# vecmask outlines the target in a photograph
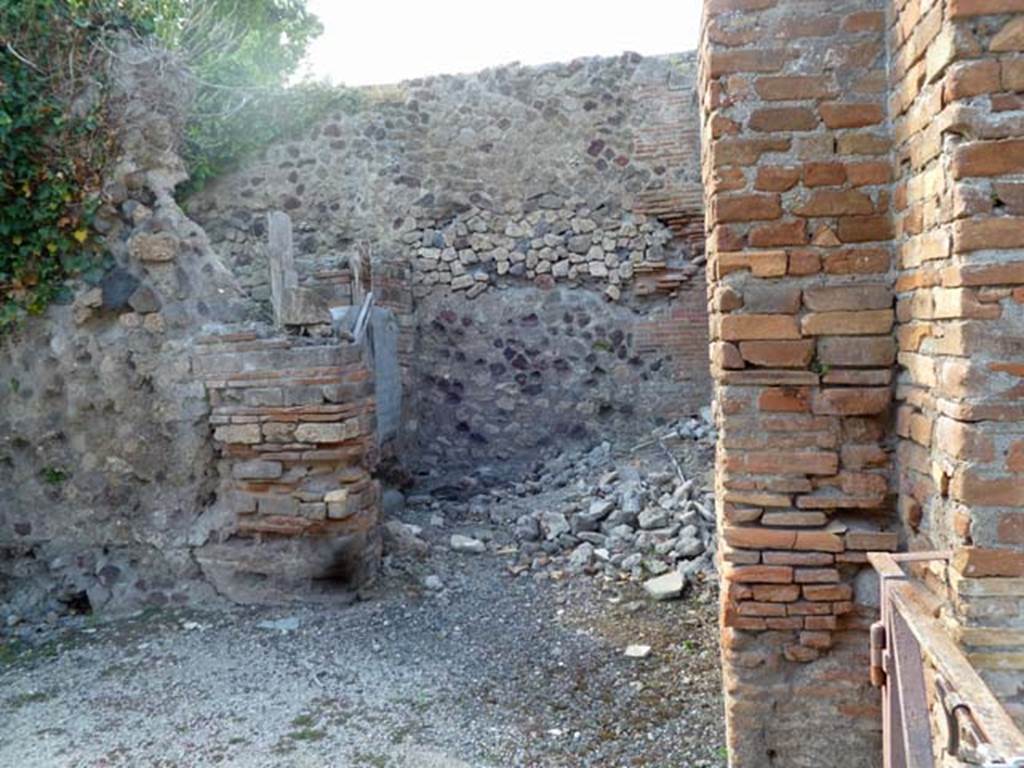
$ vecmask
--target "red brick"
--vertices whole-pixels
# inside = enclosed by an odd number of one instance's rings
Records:
[[[783,67],[790,57],[784,49],[745,49],[733,51],[712,51],[709,61],[708,73],[710,77],[718,77],[725,74],[751,72],[772,72],[777,71]]]
[[[822,602],[800,601],[787,604],[787,614],[792,616],[795,615],[807,616],[814,615],[827,615],[832,613],[830,604]]]
[[[1001,67],[1001,86],[1004,90],[1013,91],[1024,91],[1024,59],[1002,60]],[[1006,106],[1010,109],[1021,109],[1024,97],[1010,95],[1006,95],[1003,100],[1007,102]],[[993,97],[993,111],[1006,111],[997,108],[996,97]],[[1008,102],[1013,102],[1012,107]]]
[[[958,179],[973,177],[994,176],[1024,172],[1024,139],[1011,139],[999,141],[971,142],[956,148],[953,153],[952,166],[953,178]]]
[[[965,62],[957,62],[948,69],[945,78],[943,94],[946,102],[964,99],[983,94],[992,93],[1000,90],[1001,68],[999,62],[994,60]]]
[[[716,223],[738,222],[776,219],[783,215],[778,195],[756,194],[741,195],[717,196],[712,203],[712,215],[711,220]]]
[[[888,272],[892,258],[887,250],[873,249],[848,249],[824,255],[822,265],[826,273],[833,274],[879,274]]]
[[[849,103],[829,102],[820,104],[820,112],[823,120],[828,128],[835,129],[864,127],[878,124],[884,120],[885,116],[882,106],[876,103]]]
[[[839,136],[837,142],[837,153],[841,155],[885,155],[891,150],[891,143],[889,137],[870,133],[861,133],[846,133]]]
[[[851,600],[853,591],[851,586],[847,584],[806,584],[802,589],[804,599],[814,602],[837,601]]]
[[[774,250],[770,251],[732,252],[719,252],[716,259],[719,277],[724,276],[736,271],[749,270],[755,277],[779,277],[786,274],[788,261],[787,254],[785,250]]]
[[[848,310],[876,310],[890,308],[893,302],[892,290],[887,286],[879,284],[856,284],[858,285],[810,287],[803,290],[803,304],[812,311],[825,312]]]
[[[721,318],[721,339],[729,341],[748,340],[799,339],[801,335],[796,318],[787,315],[731,314]]]
[[[807,616],[803,618],[804,627],[809,630],[835,630],[837,626],[836,616],[828,615],[822,616]]]
[[[814,354],[814,341],[802,341],[748,341],[740,343],[740,353],[744,360],[756,365],[773,368],[805,368],[810,362]]]
[[[800,551],[764,551],[762,555],[764,563],[769,565],[820,566],[832,565],[835,560],[834,555],[826,552]]]
[[[998,549],[975,547],[962,547],[955,552],[953,559],[953,565],[955,569],[966,576],[975,578],[996,577],[1024,577],[1024,552],[1012,549]]]
[[[807,336],[831,336],[848,335],[853,336],[886,334],[891,331],[894,320],[893,309],[878,310],[823,312],[815,312],[805,315],[801,321],[801,332]]]
[[[795,213],[802,216],[813,217],[855,215],[865,215],[874,213],[874,205],[870,197],[861,192],[853,190],[830,190],[826,189],[812,192],[806,203],[795,209]]]
[[[840,240],[845,243],[857,243],[887,241],[892,239],[894,232],[892,218],[887,214],[880,214],[876,215],[843,217],[838,222],[837,233]]]
[[[794,572],[794,581],[801,584],[826,583],[839,582],[839,572],[834,568],[796,568]]]
[[[752,130],[760,132],[785,132],[814,130],[818,124],[818,119],[812,110],[801,107],[779,107],[777,108],[763,108],[754,111],[749,121],[749,126]]]
[[[974,265],[954,266],[943,269],[941,273],[942,285],[946,287],[977,286],[1007,285],[1024,284],[1024,260],[1015,262],[1005,262],[983,265]]]
[[[844,164],[839,162],[813,162],[804,166],[803,182],[806,187],[834,186],[843,184],[846,180],[846,172]]]
[[[949,488],[950,497],[969,505],[983,506],[1024,507],[1024,484],[1019,477],[985,477],[972,467],[957,469]]]
[[[755,82],[755,90],[760,97],[766,101],[792,101],[799,100],[829,98],[835,95],[837,91],[834,80],[830,75],[789,75],[785,76],[766,76],[758,77]]]
[[[953,252],[960,253],[989,249],[1011,249],[1024,247],[1024,217],[1000,217],[994,218],[959,221],[954,224],[953,243]]]
[[[892,171],[890,163],[878,161],[868,161],[857,163],[849,163],[845,165],[848,181],[853,186],[865,186],[887,184],[892,180]]]
[[[801,171],[800,167],[782,166],[765,166],[758,168],[755,183],[756,190],[778,192],[787,191],[796,185],[800,181]]]
[[[784,152],[789,150],[791,146],[791,139],[784,137],[762,137],[749,139],[737,138],[725,138],[714,141],[711,144],[713,162],[715,167],[734,165],[749,166],[757,163],[763,154],[773,152]]]
[[[751,247],[776,247],[794,245],[803,245],[807,243],[806,221],[802,219],[787,221],[780,221],[757,225],[751,229],[748,239]]]
[[[834,388],[821,390],[815,393],[812,403],[812,412],[818,414],[849,415],[871,415],[885,412],[890,405],[892,393],[888,387],[870,388]]]
[[[753,599],[760,602],[782,603],[795,601],[800,598],[801,590],[801,586],[794,584],[773,584],[769,585],[757,584],[752,587]]]
[[[992,37],[988,50],[996,52],[1019,52],[1024,51],[1024,17],[1013,17]]]
[[[736,607],[737,612],[741,615],[745,616],[776,617],[782,617],[786,616],[786,612],[785,605],[781,603],[740,602]]]
[[[877,11],[862,11],[849,14],[843,19],[842,24],[843,31],[851,33],[872,32],[881,31],[884,27],[884,13]]]
[[[1024,12],[1024,0],[949,0],[947,13],[950,19],[979,15],[983,15]]]
[[[857,551],[895,551],[898,546],[899,538],[897,533],[893,532],[869,531],[852,531],[845,534],[846,549]]]
[[[843,540],[841,536],[827,531],[798,531],[793,548],[797,550],[805,550],[838,553],[844,550]]]
[[[793,568],[786,566],[749,565],[751,566],[733,566],[727,569],[725,575],[726,580],[739,583],[761,583],[782,584],[791,583],[793,578]]]
[[[724,469],[751,474],[786,475],[835,475],[838,470],[838,455],[832,452],[822,451],[778,451],[751,451],[747,452],[731,451],[727,452],[723,461]],[[789,547],[773,547],[765,544],[765,548],[775,548],[784,549]],[[771,534],[779,534],[783,531],[771,530]]]
[[[810,391],[805,387],[777,387],[775,388],[766,388],[759,393],[758,404],[758,410],[765,412],[789,412],[793,413],[810,412]]]

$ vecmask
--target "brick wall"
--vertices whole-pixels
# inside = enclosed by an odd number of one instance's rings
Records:
[[[987,680],[1020,722],[1024,713],[1024,577],[1024,291],[1024,93],[1024,3],[1012,0],[895,0],[889,22],[891,109],[898,179],[894,192],[898,277],[896,283],[900,373],[898,399],[900,514],[913,548],[953,548],[956,552],[953,569],[932,568],[936,590],[948,597],[945,618]]]
[[[888,430],[895,345],[891,336],[894,320],[891,268],[891,173],[885,92],[884,14],[881,2],[797,2],[793,0],[707,0],[701,71],[712,351],[720,431],[717,476],[721,538],[723,655],[730,755],[734,766],[819,766],[824,755],[843,754],[843,765],[873,766],[879,749],[880,712],[867,678],[867,625],[873,612],[858,591],[867,550],[897,548]]]
[[[880,718],[877,696],[866,687],[864,624],[874,615],[875,579],[863,567],[864,549],[953,549],[952,568],[940,560],[918,571],[941,601],[946,624],[1018,719],[1024,700],[1024,486],[1022,378],[1024,370],[1024,116],[1024,4],[1019,0],[873,0],[825,3],[814,0],[706,0],[701,65],[712,350],[720,432],[717,480],[721,530],[723,654],[731,759],[734,766],[836,764],[877,765]]]
[[[293,590],[307,597],[321,590],[352,590],[373,575],[379,555],[379,482],[371,476],[377,460],[373,370],[364,345],[243,331],[217,334],[200,339],[191,365],[195,374],[204,381],[211,408],[210,422],[218,461],[217,513],[228,519],[225,537],[198,550],[197,559],[221,592],[241,600],[263,599]]]

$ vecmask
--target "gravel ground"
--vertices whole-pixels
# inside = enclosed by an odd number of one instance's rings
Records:
[[[588,766],[712,767],[724,764],[715,600],[711,587],[670,603],[649,603],[636,584],[549,573],[510,577],[504,557],[452,553],[443,545],[449,531],[426,532],[431,551],[404,566],[394,564],[364,601],[345,607],[232,608],[203,611],[155,611],[56,633],[33,645],[0,643],[0,766],[345,766],[375,768],[474,768]],[[631,643],[652,646],[648,658],[627,658],[622,651]],[[445,588],[434,592],[420,586],[425,573],[439,576]]]

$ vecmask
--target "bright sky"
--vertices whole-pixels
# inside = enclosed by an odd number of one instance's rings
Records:
[[[628,50],[650,55],[692,50],[697,44],[701,0],[586,0],[308,0],[308,7],[320,17],[326,31],[313,45],[304,69],[314,76],[349,85],[385,84],[433,74],[464,73],[517,61],[526,64],[541,64],[592,55],[614,55]]]

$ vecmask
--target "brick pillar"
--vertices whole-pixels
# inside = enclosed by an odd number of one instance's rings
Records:
[[[1022,0],[894,0],[890,21],[891,105],[900,178],[895,189],[900,380],[898,418],[901,516],[915,548],[955,548],[954,569],[932,568],[939,591],[945,587],[950,598],[947,619],[983,675],[1019,722],[1024,722],[1024,349],[1024,19]]]
[[[874,616],[875,589],[865,572],[865,550],[897,548],[889,442],[894,361],[890,133],[887,121],[883,0],[705,0],[700,86],[702,106],[712,350],[720,439],[717,462],[717,491],[720,532],[722,650],[731,766],[742,768],[819,765],[872,766],[880,764],[880,713],[877,693],[869,687],[866,626]]]

